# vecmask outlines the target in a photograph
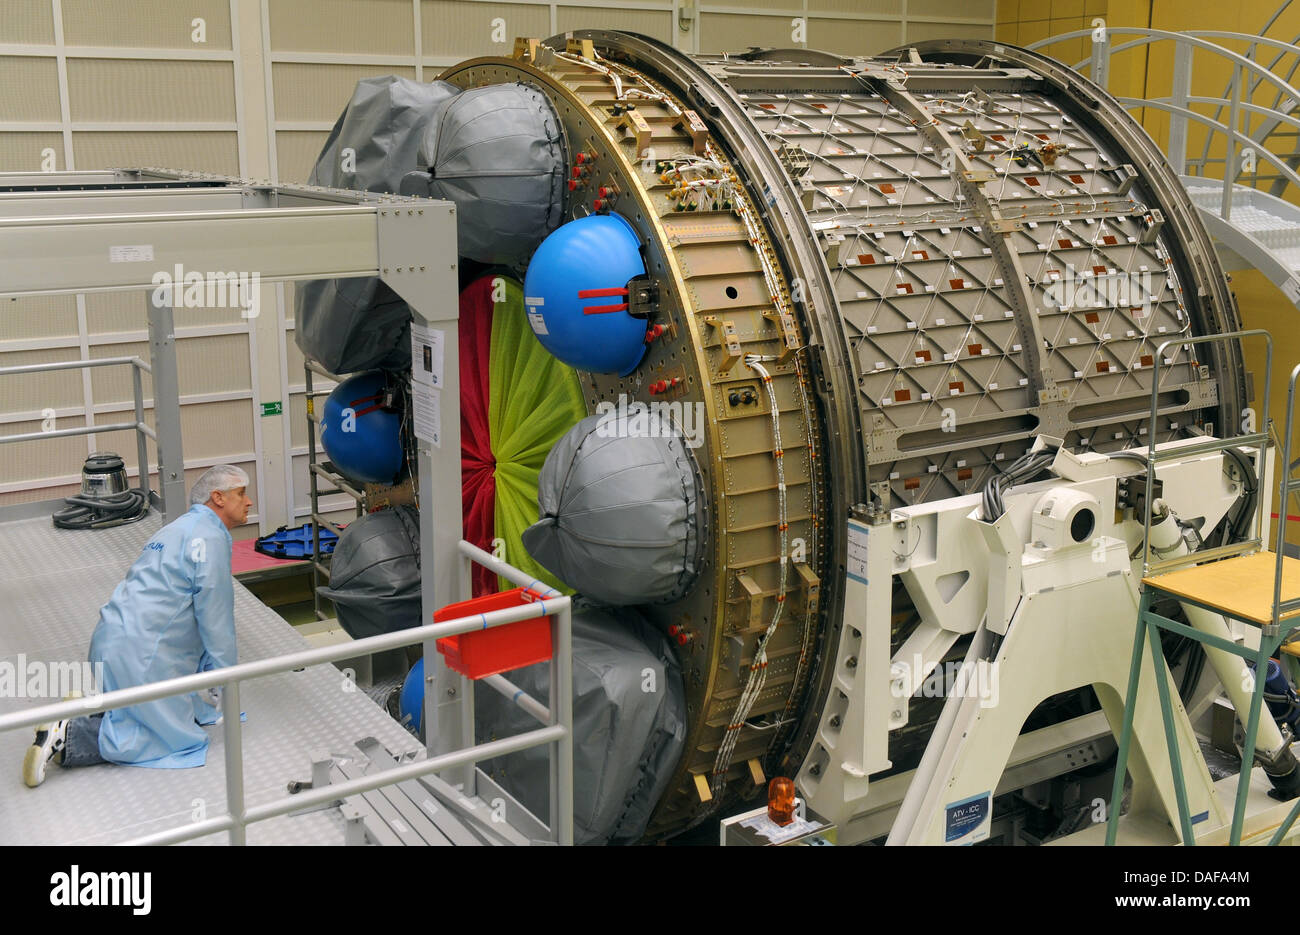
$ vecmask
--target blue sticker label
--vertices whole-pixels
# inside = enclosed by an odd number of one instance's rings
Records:
[[[945,825],[945,842],[950,843],[958,841],[978,830],[991,815],[991,792],[986,792],[978,795],[946,806]]]

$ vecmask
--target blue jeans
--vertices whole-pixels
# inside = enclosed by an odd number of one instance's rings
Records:
[[[67,726],[64,750],[60,764],[65,767],[77,767],[88,766],[106,762],[100,754],[99,745],[99,734],[103,713],[87,717],[80,717],[70,720]]]

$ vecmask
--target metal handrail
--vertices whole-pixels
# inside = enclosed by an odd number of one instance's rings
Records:
[[[88,424],[84,427],[0,436],[0,444],[129,430],[136,431],[139,485],[146,507],[151,502],[151,491],[146,437],[157,441],[157,433],[144,420],[142,372],[152,373],[152,367],[140,358],[132,356],[23,365],[0,368],[0,376],[36,373],[129,364],[132,368],[134,408],[134,421],[101,425]],[[87,410],[85,417],[87,422],[93,421],[93,413]]]
[[[1278,635],[1281,616],[1300,606],[1300,597],[1285,602],[1281,601],[1281,592],[1285,539],[1289,514],[1290,493],[1300,488],[1300,480],[1292,480],[1292,449],[1294,438],[1294,426],[1297,380],[1300,375],[1300,364],[1293,369],[1289,379],[1286,421],[1283,433],[1283,456],[1281,464],[1281,478],[1279,490],[1279,512],[1276,537],[1275,575],[1271,624],[1267,634]]]
[[[0,732],[111,710],[222,686],[222,721],[226,752],[225,775],[227,810],[226,814],[126,842],[132,845],[174,843],[228,830],[232,844],[245,845],[245,828],[249,824],[446,769],[537,746],[555,743],[558,769],[558,810],[550,816],[552,835],[561,845],[573,843],[571,599],[462,540],[459,544],[462,555],[514,580],[541,585],[542,599],[532,603],[402,630],[334,646],[322,647],[86,697],[62,701],[0,716]],[[552,620],[553,649],[550,680],[558,702],[547,710],[547,726],[502,740],[478,744],[358,779],[332,784],[327,788],[280,798],[252,808],[244,807],[240,684],[249,680],[530,619],[549,616]],[[540,705],[519,705],[537,716]]]
[[[1263,151],[1256,153],[1281,170],[1284,178],[1275,180],[1273,191],[1278,195],[1283,181],[1300,186],[1292,170],[1269,152],[1264,143],[1280,124],[1296,125],[1290,115],[1242,100],[1241,85],[1244,74],[1247,98],[1264,85],[1273,87],[1275,104],[1287,99],[1300,102],[1300,92],[1289,80],[1300,63],[1300,57],[1283,78],[1271,69],[1288,54],[1300,55],[1294,44],[1267,36],[1218,30],[1190,30],[1185,32],[1106,25],[1106,41],[1093,43],[1093,56],[1070,66],[1079,71],[1091,63],[1095,81],[1104,88],[1112,55],[1169,40],[1176,48],[1173,94],[1169,98],[1147,99],[1120,98],[1119,102],[1129,109],[1151,106],[1172,114],[1170,157],[1181,175],[1190,161],[1203,168],[1210,162],[1209,149],[1214,131],[1229,135],[1228,156],[1225,163],[1222,215],[1226,221],[1231,211],[1231,186],[1235,183],[1237,146],[1247,142]],[[1226,100],[1192,98],[1189,94],[1191,75],[1191,53],[1198,49],[1214,53],[1232,65],[1233,70]],[[1174,139],[1178,121],[1190,118],[1209,129],[1200,160],[1188,160],[1185,138]],[[1238,115],[1243,110],[1271,117],[1252,134],[1243,135],[1237,131]],[[1027,48],[1034,50],[1093,34],[1091,29],[1070,31],[1032,43]],[[1179,105],[1193,101],[1218,104],[1213,117],[1202,116]],[[1253,58],[1256,48],[1263,46],[1280,50],[1269,65],[1262,65]],[[1218,38],[1248,43],[1246,56],[1211,40]],[[1111,47],[1108,39],[1112,33],[1139,37]],[[1230,120],[1226,126],[1217,120],[1227,106]],[[1184,72],[1182,49],[1188,52]]]
[[[1147,502],[1143,512],[1143,578],[1149,577],[1154,572],[1166,571],[1204,561],[1207,556],[1199,552],[1151,563],[1152,492],[1154,488],[1156,464],[1163,460],[1187,455],[1187,449],[1174,448],[1164,452],[1156,451],[1157,421],[1159,413],[1160,368],[1166,349],[1173,345],[1186,346],[1232,340],[1240,341],[1248,337],[1263,337],[1266,343],[1265,377],[1263,394],[1262,429],[1258,432],[1196,443],[1197,452],[1212,452],[1245,445],[1255,445],[1258,450],[1256,469],[1258,474],[1255,531],[1253,539],[1214,550],[1219,557],[1226,557],[1257,549],[1262,545],[1264,533],[1263,521],[1265,497],[1261,494],[1266,488],[1270,388],[1273,345],[1272,335],[1266,329],[1247,329],[1233,332],[1167,340],[1159,345],[1153,359],[1150,419],[1148,429],[1149,446],[1146,462],[1146,480]]]

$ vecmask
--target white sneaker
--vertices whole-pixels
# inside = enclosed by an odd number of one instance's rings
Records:
[[[28,787],[35,788],[44,782],[47,764],[57,756],[61,757],[65,747],[67,729],[70,718],[55,722],[41,724],[36,729],[34,741],[25,754],[23,765],[23,780]],[[81,692],[71,692],[62,700],[70,700],[81,696]]]

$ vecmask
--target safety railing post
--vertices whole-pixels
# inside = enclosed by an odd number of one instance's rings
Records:
[[[142,369],[136,361],[131,367],[134,399],[134,413],[137,426],[136,434],[139,489],[144,497],[145,506],[149,504],[151,487],[146,434],[143,432],[144,421]]]
[[[1233,70],[1231,84],[1228,129],[1225,139],[1225,157],[1220,216],[1226,223],[1230,220],[1234,188],[1238,171],[1238,143],[1237,136],[1239,128],[1241,95],[1242,69],[1238,63]]]
[[[1092,44],[1090,77],[1093,82],[1104,90],[1108,90],[1110,55],[1109,31],[1107,27],[1103,26],[1094,30],[1091,37]]]
[[[231,845],[241,846],[246,844],[243,759],[242,746],[240,682],[237,680],[224,684],[222,692],[222,711],[225,754],[225,770],[227,810],[234,823],[229,832]]]
[[[1194,51],[1193,45],[1178,40],[1175,44],[1174,65],[1170,103],[1180,109],[1186,109],[1191,91],[1192,70]],[[1171,113],[1167,154],[1172,170],[1179,176],[1186,174],[1187,160],[1187,141],[1188,123],[1185,115],[1176,111]]]
[[[175,343],[173,307],[175,296],[156,296],[165,301],[155,301],[156,290],[145,293],[149,324],[148,331],[150,346],[157,450],[160,476],[159,480],[164,524],[171,522],[187,510],[183,458],[179,398],[179,382]]]
[[[572,641],[572,618],[571,603],[566,605],[560,616],[560,642],[557,649],[561,674],[559,680],[563,688],[560,699],[560,722],[564,729],[564,736],[559,740],[561,797],[560,818],[560,844],[571,846],[574,842],[574,745]]]

